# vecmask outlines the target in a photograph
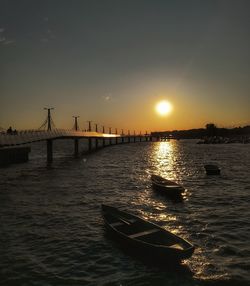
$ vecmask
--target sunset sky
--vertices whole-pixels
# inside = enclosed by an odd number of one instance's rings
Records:
[[[79,124],[82,129],[86,128],[88,120],[110,127],[127,130],[146,131],[185,129],[204,127],[206,123],[212,122],[221,127],[229,127],[250,124],[250,1],[236,0],[232,1],[166,0],[49,0],[0,0],[0,127],[21,129],[38,128],[47,116],[44,107],[54,107],[52,115],[57,128],[70,128],[74,125],[72,115],[80,115]],[[161,116],[155,112],[155,104],[161,100],[168,100],[172,105],[172,110],[167,116]]]

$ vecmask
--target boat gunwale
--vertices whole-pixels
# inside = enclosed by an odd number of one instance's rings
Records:
[[[179,192],[175,194],[180,194],[185,191],[185,188],[177,183],[173,181],[162,177],[158,175],[152,174],[151,177],[152,184],[157,187],[163,188],[169,191],[174,191]],[[158,179],[160,180],[157,180]]]

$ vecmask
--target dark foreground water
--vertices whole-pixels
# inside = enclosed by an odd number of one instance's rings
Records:
[[[178,141],[128,144],[121,146],[113,146],[78,159],[68,157],[72,151],[72,142],[63,141],[58,143],[55,161],[52,168],[45,168],[44,146],[43,142],[32,145],[32,153],[30,162],[0,170],[0,284],[5,285],[135,285],[250,285],[250,175],[250,145],[237,144],[225,145],[196,145],[194,141]],[[194,256],[177,269],[172,269],[166,264],[159,268],[153,265],[147,265],[123,252],[115,243],[106,237],[100,207],[102,203],[113,205],[134,213],[160,225],[189,240],[196,245]],[[154,172],[183,184],[187,188],[183,203],[175,203],[155,193],[151,188],[150,176]],[[217,162],[222,170],[221,176],[206,176],[202,165],[209,161]]]

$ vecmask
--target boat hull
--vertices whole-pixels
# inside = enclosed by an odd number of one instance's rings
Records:
[[[181,200],[182,198],[182,194],[185,190],[184,188],[176,183],[156,175],[152,175],[151,177],[152,185],[153,189],[157,191],[163,195],[165,195],[173,199],[176,199]]]
[[[209,175],[220,175],[220,169],[215,165],[205,165],[204,167],[206,171],[206,174]]]
[[[116,240],[122,248],[128,252],[145,260],[153,260],[162,263],[180,263],[183,259],[187,259],[191,257],[193,253],[194,249],[193,245],[181,238],[176,236],[175,235],[156,225],[148,222],[136,216],[120,211],[116,209],[111,209],[114,207],[106,206],[102,206],[103,213],[106,229],[109,236]],[[166,235],[172,236],[170,237],[177,243],[181,243],[187,247],[185,250],[169,247],[162,245],[155,245],[150,241],[142,241],[137,239],[131,238],[131,235],[127,235],[113,227],[110,223],[108,218],[110,211],[114,215],[122,215],[125,220],[135,220],[140,223],[144,223],[147,227],[149,226],[154,228],[160,231],[164,231]]]

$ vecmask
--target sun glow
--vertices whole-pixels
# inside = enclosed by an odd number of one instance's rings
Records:
[[[156,112],[160,115],[162,116],[166,116],[167,115],[172,111],[172,107],[171,103],[165,100],[158,102],[155,107]]]

